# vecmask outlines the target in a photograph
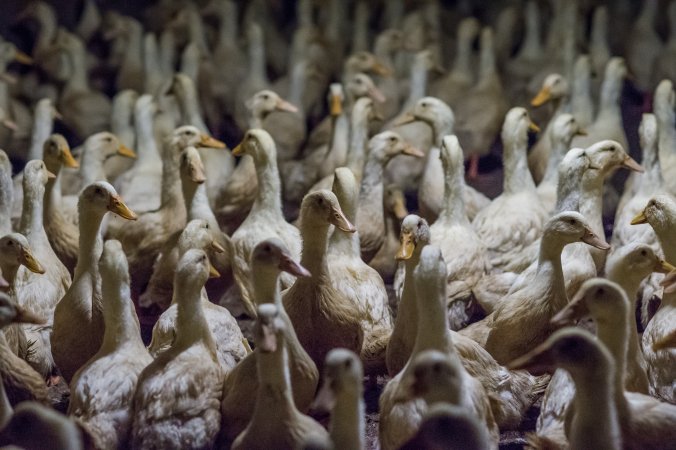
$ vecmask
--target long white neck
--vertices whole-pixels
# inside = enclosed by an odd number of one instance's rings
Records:
[[[44,143],[51,134],[53,127],[53,114],[51,104],[47,103],[44,106],[39,103],[36,109],[31,136],[31,140],[27,160],[42,159],[43,155],[43,147]]]
[[[11,213],[13,201],[13,183],[11,175],[11,165],[8,164],[6,167],[0,167],[0,235],[4,236],[12,231],[11,217]]]
[[[148,32],[144,34],[143,45],[143,58],[142,62],[145,79],[144,88],[144,94],[153,94],[157,92],[164,79],[164,75],[158,47],[157,39],[154,33]]]
[[[368,1],[360,0],[356,3],[353,22],[352,48],[352,52],[367,51],[369,48],[368,42],[369,34],[369,27],[368,23],[369,19],[369,10]]]
[[[588,169],[583,177],[579,208],[579,212],[586,218],[592,229],[598,236],[604,236],[603,219],[602,215],[603,199],[603,191],[604,177],[597,171],[589,171]]]
[[[499,79],[496,68],[495,54],[492,34],[488,37],[482,37],[482,46],[480,56],[478,85],[482,87],[500,80]]]
[[[206,220],[210,227],[215,227],[214,229],[219,229],[218,223],[209,202],[205,183],[199,184],[193,182],[185,179],[182,182],[182,188],[185,206],[187,213],[187,221],[191,221],[197,219]]]
[[[361,389],[354,389],[354,391],[345,389],[337,394],[334,408],[333,408],[330,427],[330,435],[335,449],[350,450],[360,450],[365,448],[365,426],[363,417],[365,412]]]
[[[535,191],[535,185],[528,167],[526,152],[527,152],[527,132],[513,134],[503,139],[505,146],[503,155],[504,173],[503,190],[505,194],[515,194],[524,191]]]
[[[161,202],[161,208],[172,207],[177,207],[181,205],[182,201],[182,196],[180,180],[180,174],[178,150],[171,146],[163,151],[164,154],[162,160]]]
[[[540,39],[541,34],[540,21],[540,16],[537,4],[533,1],[529,1],[526,5],[525,28],[525,35],[524,42],[519,52],[518,58],[533,59],[539,58],[542,53],[542,47]]]
[[[291,389],[290,377],[288,365],[288,352],[283,338],[279,332],[277,338],[277,349],[273,352],[265,352],[257,351],[256,355],[258,371],[259,387],[251,423],[262,424],[269,420],[272,406],[277,420],[289,418],[300,414],[295,406]]]
[[[383,197],[384,193],[383,179],[384,165],[387,163],[374,153],[378,150],[371,150],[367,158],[360,187],[359,198],[359,209],[363,212],[368,211],[368,220],[378,224],[383,231],[385,226],[384,219]]]
[[[637,194],[635,195],[649,196],[653,194],[655,190],[660,188],[664,183],[661,170],[661,166],[658,157],[656,141],[651,141],[650,145],[643,148],[643,155],[641,163],[645,171],[644,173],[639,175]]]
[[[405,103],[405,108],[412,109],[416,102],[420,99],[425,96],[427,88],[428,76],[428,69],[426,61],[422,58],[415,58],[410,70],[410,86],[409,95]]]
[[[256,198],[252,207],[252,211],[265,211],[269,213],[273,213],[283,219],[282,205],[281,200],[281,184],[275,152],[264,156],[264,160],[260,161],[254,160],[258,184],[258,190]]]
[[[351,131],[350,144],[347,159],[347,165],[352,171],[357,179],[360,180],[364,169],[365,156],[368,137],[368,120],[365,115],[355,114],[353,108],[353,113],[351,123]]]
[[[129,284],[129,280],[109,280],[103,277],[102,282],[103,314],[105,327],[102,347],[100,348],[106,353],[115,351],[126,344],[130,344],[140,348],[144,346],[142,341],[138,319],[132,302]]]
[[[411,258],[404,261],[405,277],[401,296],[395,321],[393,333],[399,335],[403,342],[409,343],[414,342],[416,338],[419,319],[418,309],[415,291],[413,272],[419,261],[421,249],[416,248]]]
[[[303,97],[307,87],[308,77],[308,65],[307,61],[299,61],[292,66],[291,73],[289,91],[289,101],[295,105],[299,108],[298,114],[304,115],[303,106]]]
[[[355,258],[361,258],[360,245],[360,241],[358,231],[353,233],[346,233],[338,230],[334,230],[329,239],[329,252],[333,255],[339,258],[344,257]],[[356,186],[349,186],[345,189],[349,192],[334,192],[338,199],[345,217],[352,223],[356,223],[356,218],[358,195],[356,192]]]
[[[236,2],[229,0],[220,3],[220,7],[218,13],[220,24],[218,30],[217,47],[224,48],[234,48],[237,46],[236,41],[238,34],[238,14]]]
[[[279,270],[268,270],[258,267],[254,264],[252,275],[254,298],[257,304],[271,303],[275,304],[278,308],[282,307],[279,283]]]
[[[127,41],[126,42],[124,55],[120,71],[125,70],[132,70],[135,74],[143,68],[143,49],[142,44],[143,34],[143,30],[140,23],[132,19],[127,19],[126,34]]]
[[[660,154],[665,155],[671,154],[676,143],[676,112],[667,97],[657,96],[656,95],[654,105],[654,113],[657,119],[659,132],[658,137],[658,146]]]
[[[80,230],[79,239],[79,251],[77,263],[74,272],[73,280],[78,279],[83,273],[94,273],[98,279],[98,264],[103,248],[103,239],[100,232],[100,226],[105,214],[89,209],[81,201],[78,205],[79,215],[79,226]]]
[[[89,147],[85,142],[85,147],[82,154],[81,161],[81,165],[79,172],[81,179],[81,186],[85,187],[97,181],[107,181],[104,169],[104,160],[105,156],[99,147]]]
[[[300,229],[303,242],[303,247],[301,261],[301,265],[310,271],[311,275],[310,280],[316,281],[319,280],[327,280],[329,276],[326,254],[327,254],[328,237],[327,237],[329,225],[322,221],[312,220],[308,221],[301,219]],[[342,232],[337,229],[336,232]]]
[[[248,77],[253,80],[256,80],[259,84],[257,85],[268,85],[269,83],[265,68],[265,48],[262,30],[259,28],[255,31],[249,33],[250,42],[248,48],[249,66]]]
[[[444,202],[437,220],[450,225],[462,225],[471,226],[466,213],[463,193],[466,188],[464,177],[464,165],[458,164],[454,167],[449,167],[444,169]]]
[[[201,293],[203,286],[198,285],[192,280],[180,280],[177,274],[174,284],[174,301],[177,305],[176,330],[176,340],[173,347],[180,349],[188,348],[199,341],[203,341],[210,348],[215,349],[215,344],[203,311],[201,297]]]
[[[180,103],[183,119],[183,121],[196,127],[202,132],[209,133],[209,131],[202,117],[194,83],[190,82],[183,85],[184,91],[184,95],[180,96]]]
[[[162,161],[159,152],[154,130],[154,113],[152,107],[135,107],[134,123],[136,131],[137,139],[136,149],[137,153],[137,159],[135,165],[136,168],[140,167],[155,166],[162,164]]]
[[[547,163],[547,167],[543,178],[542,183],[558,184],[558,167],[565,154],[569,148],[571,140],[569,139],[557,139],[553,133],[549,133],[551,144],[551,151]]]
[[[415,343],[409,359],[409,363],[419,354],[426,350],[437,350],[447,354],[455,352],[445,310],[446,293],[445,284],[440,284],[437,286],[432,285],[426,287],[425,292],[422,296],[416,295],[418,318],[418,323]],[[412,367],[408,363],[407,368]]]
[[[558,311],[564,307],[568,302],[565,286],[561,260],[561,256],[564,246],[551,232],[545,229],[540,245],[540,249],[537,272],[539,277],[548,277],[552,283],[553,303],[548,305],[553,311]]]
[[[88,83],[85,50],[79,42],[70,46],[68,53],[71,64],[71,72],[64,88],[64,93],[71,93],[91,90]]]
[[[175,37],[173,31],[167,28],[160,36],[159,45],[159,58],[164,76],[166,79],[174,75],[174,66],[176,50],[176,46]]]
[[[459,37],[456,48],[456,55],[453,64],[452,75],[457,78],[461,78],[470,82],[472,81],[473,77],[471,65],[472,48],[471,47],[473,37],[464,34]]]
[[[597,119],[604,117],[621,118],[620,106],[619,102],[624,80],[623,78],[614,74],[610,74],[605,77],[601,87],[600,99],[599,103],[600,107],[598,113],[599,117]]]
[[[28,180],[24,175],[23,186],[23,208],[20,225],[21,233],[26,236],[31,244],[39,243],[49,243],[43,227],[43,211],[45,188],[43,184],[34,180]]]

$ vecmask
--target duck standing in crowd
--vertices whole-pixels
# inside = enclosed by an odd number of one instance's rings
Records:
[[[539,2],[308,0],[227,0],[136,2],[122,9],[97,1],[53,2],[31,0],[16,17],[10,1],[0,33],[0,447],[97,449],[318,448],[489,449],[525,442],[534,448],[667,449],[674,440],[676,264],[676,0]],[[597,335],[566,327],[574,322]]]

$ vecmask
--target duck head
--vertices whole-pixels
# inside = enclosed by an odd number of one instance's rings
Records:
[[[224,148],[226,147],[224,143],[200,131],[197,127],[190,125],[186,125],[177,128],[172,132],[169,138],[170,145],[177,147],[179,151],[189,146],[215,148]]]
[[[344,214],[336,196],[331,191],[325,190],[319,190],[306,195],[303,200],[301,206],[301,224],[304,225],[323,223],[328,223],[333,225],[338,229],[345,232],[353,233],[357,230]]]
[[[45,164],[42,160],[33,160],[28,162],[24,168],[24,177],[23,182],[24,192],[29,190],[28,186],[40,186],[44,187],[47,184],[48,180],[56,178],[54,174],[48,170]]]
[[[454,125],[454,114],[450,107],[443,101],[435,97],[424,97],[416,102],[412,110],[400,118],[397,122],[398,125],[404,124],[416,121],[421,121],[426,123],[432,127],[437,133],[442,127],[446,129],[452,129]]]
[[[269,161],[276,160],[276,147],[273,139],[268,132],[262,129],[249,129],[246,133],[242,141],[232,151],[233,155],[238,156],[247,154],[253,157],[254,161],[258,164],[264,164]]]
[[[79,164],[72,154],[68,143],[64,136],[60,134],[51,134],[43,145],[43,159],[48,166],[56,171],[62,165],[66,167],[75,169],[79,168]]]
[[[585,317],[591,315],[597,323],[616,323],[618,316],[625,317],[629,306],[629,301],[623,289],[615,283],[606,279],[600,278],[596,278],[585,281],[581,286],[572,300],[560,311],[551,319],[551,324],[559,327],[569,325],[573,325],[576,321]]]
[[[180,235],[178,242],[179,255],[183,255],[188,250],[192,248],[202,249],[207,252],[224,253],[225,249],[217,242],[213,239],[211,227],[206,220],[198,219],[194,219],[188,223]]]
[[[644,171],[643,167],[627,154],[622,145],[615,141],[609,140],[605,140],[595,143],[584,150],[590,158],[594,166],[598,167],[604,177],[608,175],[618,168],[623,167],[633,171],[640,172]]]
[[[673,265],[664,260],[655,252],[651,246],[641,243],[630,243],[619,248],[610,255],[606,263],[606,275],[609,279],[616,280],[624,286],[630,285],[638,287],[642,280],[649,275],[654,272],[667,274],[671,271],[676,269]]]
[[[462,387],[462,369],[458,361],[443,353],[435,350],[427,350],[417,355],[413,360],[411,369],[402,380],[402,396],[396,400],[401,402],[408,401],[418,398],[422,398],[431,403],[438,401],[449,401],[448,395],[459,397]]]
[[[612,362],[612,357],[605,348],[596,342],[596,338],[585,330],[569,327],[553,333],[545,342],[526,354],[511,362],[507,367],[511,370],[527,370],[533,374],[553,373],[556,368],[561,368],[569,372],[575,380],[585,376],[589,371],[599,367],[608,367]]]
[[[462,165],[464,171],[464,155],[458,139],[456,135],[447,135],[442,140],[442,144],[440,148],[440,157],[445,173],[454,173]]]
[[[254,269],[278,274],[281,272],[286,272],[297,277],[307,277],[311,276],[310,272],[298,262],[294,260],[290,252],[284,243],[279,238],[271,238],[260,242],[255,246],[251,253],[251,264]]]
[[[422,250],[430,241],[430,230],[428,222],[424,219],[414,214],[410,214],[403,219],[400,234],[400,247],[395,257],[398,260],[407,260],[412,258],[416,252],[419,256]]]
[[[585,130],[581,127],[573,115],[566,113],[558,115],[554,120],[551,133],[552,133],[551,138],[553,142],[559,142],[563,143],[568,148],[574,136],[587,134]]]
[[[138,216],[128,207],[117,193],[113,186],[104,181],[100,181],[91,184],[82,191],[79,198],[79,205],[91,211],[98,212],[102,216],[107,212],[111,212],[127,220],[137,220]]]
[[[554,216],[546,223],[544,234],[547,235],[555,234],[561,241],[567,244],[577,242],[583,242],[596,248],[603,250],[607,250],[611,247],[602,238],[596,235],[587,221],[580,213],[572,211],[567,211]]]
[[[253,95],[246,103],[246,106],[254,117],[264,118],[269,114],[275,111],[283,111],[295,113],[298,112],[298,108],[294,105],[280,97],[278,94],[270,90],[262,90]]]
[[[372,53],[365,51],[359,51],[349,56],[344,64],[347,71],[352,73],[356,72],[371,73],[381,76],[390,76],[391,72],[389,68]]]
[[[503,142],[507,142],[512,143],[520,141],[526,142],[528,138],[528,131],[540,132],[539,127],[532,122],[526,109],[521,107],[515,107],[509,110],[505,118],[501,134]]]
[[[349,79],[346,85],[346,89],[348,93],[352,98],[357,99],[367,97],[374,101],[381,103],[385,101],[386,99],[384,95],[376,86],[372,79],[367,75],[363,73],[357,73]]]
[[[569,86],[567,81],[561,74],[550,74],[544,79],[542,87],[535,97],[531,101],[531,105],[537,107],[542,105],[549,101],[560,99],[568,95],[569,91]]]
[[[314,401],[312,409],[322,411],[331,411],[336,402],[336,398],[346,395],[352,398],[360,398],[363,390],[363,371],[362,364],[358,356],[353,352],[349,350],[341,348],[337,348],[332,350],[327,354],[324,367],[324,381]]]
[[[180,163],[180,172],[182,181],[186,182],[190,181],[196,184],[203,184],[206,180],[205,169],[200,156],[196,148],[192,146],[187,146],[181,154]]]
[[[426,155],[421,151],[405,141],[398,133],[391,131],[384,131],[372,137],[369,141],[368,145],[370,157],[374,157],[384,165],[397,155],[407,155],[419,158],[422,158]]]
[[[221,277],[219,273],[211,264],[206,252],[201,249],[193,248],[186,251],[180,258],[176,270],[176,280],[180,280],[192,290],[199,292],[210,278],[216,278]]]
[[[124,145],[114,133],[106,132],[101,132],[88,137],[84,144],[85,148],[90,148],[94,149],[95,153],[100,156],[104,160],[117,154],[125,157],[136,158],[136,155],[134,151]]]
[[[22,234],[16,233],[11,233],[0,238],[0,257],[1,265],[6,267],[11,266],[17,267],[22,265],[33,273],[44,274],[45,270],[34,256],[27,240]]]
[[[638,214],[632,219],[631,224],[635,225],[648,223],[658,234],[671,232],[669,231],[676,220],[676,204],[668,194],[659,194],[650,199],[643,211]]]

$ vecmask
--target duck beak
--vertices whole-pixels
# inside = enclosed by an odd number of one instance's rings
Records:
[[[243,143],[243,141],[239,143],[232,151],[233,156],[240,156],[244,154]]]
[[[579,136],[587,136],[588,134],[589,133],[585,130],[587,129],[579,128],[576,132],[575,134]]]
[[[550,321],[553,326],[560,328],[565,326],[574,325],[575,320],[577,320],[589,314],[588,308],[582,296],[577,296],[555,315]]]
[[[318,392],[314,400],[310,409],[312,411],[320,413],[330,413],[334,408],[336,399],[333,390],[331,389],[331,385],[333,381],[330,377],[326,376],[324,382]]]
[[[225,251],[225,250],[218,242],[214,241],[212,241],[210,245],[211,249],[218,253],[224,253]]]
[[[297,113],[298,112],[298,108],[296,106],[289,102],[280,98],[277,102],[275,106],[276,110],[280,111],[284,111],[293,113]]]
[[[214,148],[224,149],[226,147],[225,143],[213,137],[206,134],[201,134],[200,139],[199,146],[203,147]]]
[[[382,103],[386,101],[386,98],[384,94],[374,85],[375,86],[370,87],[368,91],[368,96],[375,101],[379,103]]]
[[[21,64],[28,65],[32,65],[34,62],[32,58],[28,55],[20,50],[16,50],[14,58],[14,60],[20,63]]]
[[[118,146],[117,154],[126,157],[135,159],[137,156],[134,151],[127,147],[123,144],[120,143],[119,148]]]
[[[299,263],[294,260],[291,256],[287,254],[283,254],[281,260],[279,264],[279,269],[283,271],[293,275],[297,277],[310,277],[311,273],[304,267]]]
[[[137,220],[138,216],[124,203],[119,195],[113,195],[110,199],[108,206],[108,210],[116,214],[125,219],[130,220]]]
[[[656,263],[654,268],[654,272],[667,274],[671,272],[676,269],[676,267],[664,260],[659,259]]]
[[[391,71],[383,62],[379,61],[375,61],[373,65],[372,69],[374,73],[380,76],[387,77],[391,75]]]
[[[79,164],[77,160],[73,156],[69,147],[65,146],[61,148],[60,159],[64,166],[70,168],[76,169],[79,168]]]
[[[413,114],[409,112],[410,113],[406,113],[400,117],[400,118],[395,121],[394,126],[398,126],[403,125],[414,122],[418,120]]]
[[[404,202],[403,199],[396,199],[393,208],[393,212],[397,220],[401,221],[408,215],[408,211]]]
[[[645,214],[645,210],[639,213],[631,220],[630,224],[633,225],[643,224],[648,223],[648,222],[647,218]]]
[[[400,260],[407,260],[411,258],[415,249],[415,245],[412,233],[408,232],[401,232],[401,241],[399,249],[396,255],[395,254],[395,259]]]
[[[45,323],[45,320],[43,318],[36,315],[32,312],[20,306],[17,306],[17,315],[13,318],[12,322],[14,323],[35,324],[40,325]]]
[[[622,166],[630,170],[635,171],[640,173],[644,172],[644,168],[641,165],[628,155],[627,154],[622,164]]]
[[[60,120],[64,119],[63,118],[62,114],[54,107],[52,107],[52,113],[54,118]]]
[[[350,233],[356,232],[355,226],[349,221],[340,208],[332,207],[329,217],[329,222],[335,226],[342,231]]]
[[[538,133],[541,131],[540,127],[535,124],[534,122],[530,121],[528,127],[529,130],[533,132]]]
[[[330,115],[333,117],[339,116],[342,112],[342,103],[340,98],[336,95],[331,95],[330,102]]]
[[[555,361],[551,353],[551,346],[547,343],[543,343],[531,351],[509,363],[506,367],[510,370],[526,370],[536,376],[551,372],[556,368]]]
[[[20,254],[19,259],[20,264],[24,265],[27,269],[34,273],[43,274],[45,273],[45,270],[35,258],[31,251],[27,248],[23,248]]]
[[[257,342],[258,347],[264,352],[271,353],[276,351],[277,347],[277,341],[276,337],[275,332],[271,325],[265,324],[261,324],[261,331],[262,337],[261,342]]]
[[[425,153],[409,144],[404,149],[402,153],[405,155],[407,155],[419,158],[423,158],[425,157]]]
[[[530,102],[532,106],[537,107],[538,107],[545,103],[551,99],[551,92],[549,88],[550,87],[542,87],[541,89],[534,98]]]
[[[216,278],[220,278],[221,276],[221,275],[213,265],[209,264],[209,279]]]
[[[585,243],[601,250],[606,250],[610,249],[610,245],[602,239],[595,234],[591,229],[587,229],[584,235],[580,240]]]
[[[51,179],[55,179],[56,177],[56,175],[52,172],[48,170],[46,170],[46,172],[48,180]]]

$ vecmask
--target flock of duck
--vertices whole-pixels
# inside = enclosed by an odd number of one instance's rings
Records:
[[[505,443],[506,431],[522,433],[513,444],[545,449],[676,449],[676,256],[676,1],[615,1],[490,2],[475,10],[469,1],[448,9],[440,1],[270,2],[160,0],[148,8],[143,22],[85,1],[76,27],[60,27],[53,7],[42,1],[31,2],[12,24],[15,44],[0,37],[0,380],[0,444],[29,449],[301,449],[491,449]],[[638,125],[621,114],[630,94],[644,111]],[[368,405],[368,432],[365,392],[379,393],[378,406]],[[502,148],[502,170],[488,171]],[[630,151],[636,131],[640,145]]]

